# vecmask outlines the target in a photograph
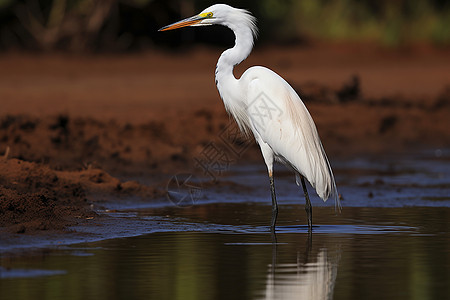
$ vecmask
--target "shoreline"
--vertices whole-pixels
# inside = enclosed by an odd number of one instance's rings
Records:
[[[83,57],[10,55],[0,58],[0,97],[3,105],[0,114],[0,231],[23,235],[33,235],[52,230],[62,233],[73,225],[85,223],[97,213],[90,207],[106,200],[144,199],[151,202],[165,197],[167,181],[170,176],[188,170],[201,173],[195,162],[212,142],[228,152],[225,138],[237,128],[226,112],[214,87],[213,70],[219,52],[211,49],[196,50],[180,56],[163,54],[158,52],[127,56]],[[414,49],[403,56],[401,51],[378,50],[365,46],[319,46],[314,47],[257,49],[242,66],[238,66],[235,73],[240,74],[245,67],[263,61],[284,76],[300,94],[315,122],[330,161],[358,156],[373,156],[430,149],[448,149],[450,137],[450,82],[443,75],[450,65],[448,50]],[[233,143],[242,151],[230,156],[235,162],[262,163],[261,153],[254,141],[234,134]]]

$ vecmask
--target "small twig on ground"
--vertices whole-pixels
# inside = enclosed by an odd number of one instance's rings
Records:
[[[10,147],[8,146],[7,146],[4,154],[3,157],[5,160],[7,159],[10,151]]]

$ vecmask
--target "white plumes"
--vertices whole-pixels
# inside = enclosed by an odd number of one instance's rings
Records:
[[[288,112],[288,118],[294,125],[294,134],[303,140],[303,151],[310,154],[307,157],[309,165],[312,167],[311,174],[308,174],[310,178],[305,174],[302,174],[307,177],[322,199],[327,200],[330,196],[334,198],[337,206],[340,206],[333,174],[328,159],[324,150],[314,122],[306,107],[296,93],[292,90],[287,91],[286,104]],[[301,169],[296,171],[301,173]]]
[[[253,36],[253,39],[256,39],[258,35],[258,29],[256,25],[257,21],[257,19],[247,10],[243,9],[239,9],[240,15],[241,13],[240,17],[245,25],[250,28],[251,31]]]

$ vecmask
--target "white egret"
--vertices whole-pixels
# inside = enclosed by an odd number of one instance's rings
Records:
[[[222,53],[217,63],[215,74],[216,85],[228,113],[232,115],[242,131],[247,134],[252,133],[260,147],[269,175],[272,200],[272,213],[271,228],[274,232],[278,212],[273,175],[273,167],[274,159],[281,162],[295,172],[297,186],[301,183],[306,200],[306,209],[308,221],[308,232],[312,231],[312,208],[305,183],[304,176],[308,180],[319,196],[325,201],[330,197],[334,198],[336,207],[340,208],[337,190],[333,174],[313,120],[306,107],[292,87],[281,77],[270,69],[260,66],[254,66],[245,71],[239,79],[235,78],[232,68],[247,58],[253,48],[254,40],[257,34],[256,20],[247,10],[239,9],[223,4],[216,4],[207,8],[197,15],[161,28],[159,32],[189,26],[203,26],[216,24],[223,25],[231,29],[235,35],[235,46]]]

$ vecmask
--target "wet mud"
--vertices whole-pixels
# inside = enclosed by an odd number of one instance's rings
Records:
[[[190,103],[191,91],[187,91],[184,84],[177,84],[178,77],[173,78],[171,87],[161,85],[158,91],[153,84],[156,75],[167,76],[162,70],[164,65],[173,66],[173,58],[157,55],[142,58],[147,62],[155,62],[154,69],[141,68],[138,59],[108,58],[94,64],[91,75],[88,67],[95,59],[71,58],[66,63],[67,75],[62,60],[51,58],[14,56],[0,62],[5,67],[15,62],[23,67],[23,71],[16,69],[10,77],[24,87],[15,94],[7,84],[5,70],[0,75],[6,80],[0,87],[0,96],[4,105],[0,117],[0,232],[31,235],[49,231],[68,232],[72,226],[103,217],[98,214],[99,209],[113,207],[112,202],[136,201],[142,203],[155,203],[167,198],[168,179],[175,174],[185,172],[211,178],[204,186],[225,194],[250,188],[244,184],[219,179],[236,166],[244,164],[263,164],[255,142],[235,133],[237,129],[226,113],[217,94],[202,95],[202,91],[197,89],[198,99]],[[316,123],[323,143],[331,162],[356,157],[432,149],[448,149],[450,137],[450,88],[443,83],[436,89],[433,83],[416,95],[411,95],[403,85],[405,93],[379,92],[368,73],[377,59],[394,60],[398,55],[372,54],[358,62],[361,72],[348,71],[339,82],[304,80],[305,74],[297,73],[295,63],[274,63],[282,71],[286,67],[289,81],[302,97]],[[226,150],[230,159],[223,173],[208,174],[198,161],[212,145]],[[195,65],[199,68],[192,77],[192,89],[213,84],[197,78],[212,77],[213,65],[197,64],[201,57],[192,53],[192,59],[183,66]],[[148,94],[145,98],[134,96],[126,109],[127,97],[107,88],[95,99],[97,85],[104,87],[122,81],[123,88],[129,93]],[[418,51],[402,62],[418,72],[417,60],[423,53]],[[52,85],[66,79],[61,85],[68,87],[67,95],[52,89]],[[124,73],[110,77],[111,67],[105,67],[109,61]],[[257,53],[255,58],[279,56],[273,48],[271,54]],[[73,95],[81,99],[79,106],[71,104]],[[326,51],[315,55],[323,55],[322,67],[328,60]],[[146,77],[151,87],[148,91],[143,89]],[[352,52],[342,50],[337,54],[351,56]],[[85,72],[90,76],[86,82],[80,79]],[[38,83],[30,83],[37,75],[42,76]],[[216,53],[207,52],[205,58],[215,57]],[[139,75],[139,85],[130,83]],[[95,87],[76,86],[88,82]],[[328,69],[323,69],[324,79],[329,75]],[[291,62],[293,52],[285,57]],[[58,106],[65,99],[68,106]],[[150,99],[148,104],[142,104],[142,100]],[[172,99],[164,98],[166,91]],[[28,62],[37,62],[31,68]],[[134,72],[138,75],[128,78]],[[189,60],[185,57],[178,62]],[[441,66],[436,68],[439,75]]]

